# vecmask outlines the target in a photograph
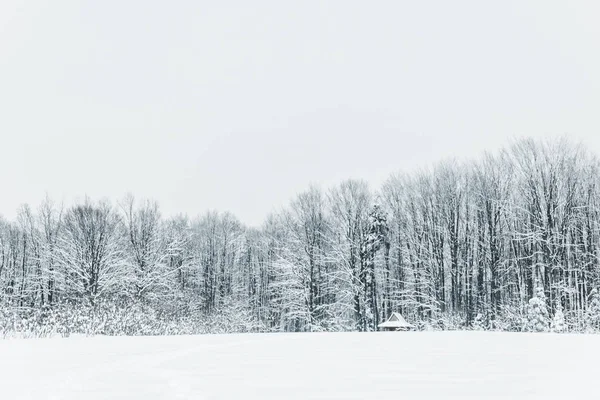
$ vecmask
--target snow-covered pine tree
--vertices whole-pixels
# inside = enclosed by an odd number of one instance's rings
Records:
[[[546,298],[542,287],[538,287],[533,298],[529,300],[528,325],[528,330],[532,332],[544,332],[548,331],[549,321],[548,311],[546,305]]]
[[[556,305],[556,309],[553,320],[551,326],[553,332],[561,332],[565,331],[565,319],[564,314],[562,310],[562,306],[560,300],[557,300]]]
[[[596,331],[600,330],[600,295],[595,287],[591,292],[589,301],[588,306],[587,314],[587,318],[586,324],[589,329]]]
[[[375,255],[382,245],[387,245],[388,241],[388,232],[389,230],[385,213],[379,205],[375,204],[369,214],[369,225],[368,230],[362,250],[363,258],[365,260],[361,275],[364,288],[364,298],[363,303],[365,306],[364,324],[365,330],[370,331],[377,329],[379,313],[378,306],[378,299],[375,269]]]

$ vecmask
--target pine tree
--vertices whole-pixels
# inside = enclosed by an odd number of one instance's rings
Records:
[[[369,225],[368,230],[362,250],[362,257],[364,261],[362,274],[361,274],[364,291],[364,298],[363,303],[365,306],[364,322],[365,330],[370,331],[375,330],[378,324],[379,310],[375,270],[375,256],[383,244],[387,246],[388,240],[388,232],[387,219],[385,213],[379,205],[375,203],[369,215]]]
[[[588,308],[587,313],[587,326],[591,329],[596,331],[600,329],[600,296],[597,289],[595,287],[590,294],[590,299]]]
[[[562,310],[562,306],[559,299],[558,301],[557,299],[556,305],[556,309],[552,323],[552,331],[555,332],[561,332],[565,331],[565,321],[564,314]]]
[[[528,325],[528,330],[532,332],[544,332],[548,331],[549,321],[548,311],[546,305],[546,298],[542,287],[538,287],[534,296],[529,302]]]

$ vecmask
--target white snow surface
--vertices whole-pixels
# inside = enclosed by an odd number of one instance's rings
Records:
[[[600,336],[584,335],[471,332],[383,332],[379,333],[333,333],[265,334],[147,337],[114,337],[0,340],[0,398],[5,399],[77,399],[248,399],[378,399],[389,398],[422,399],[572,399],[580,395],[595,398],[599,377]]]

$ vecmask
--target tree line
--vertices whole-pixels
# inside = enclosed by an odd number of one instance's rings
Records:
[[[232,319],[262,331],[372,331],[395,310],[415,324],[434,329],[469,328],[512,330],[528,330],[531,298],[540,299],[551,315],[560,314],[568,331],[597,329],[600,234],[600,185],[598,157],[567,140],[543,141],[523,139],[494,154],[485,154],[475,162],[446,161],[416,173],[392,175],[379,190],[372,190],[365,181],[347,180],[329,189],[311,187],[296,196],[285,209],[271,214],[259,228],[246,227],[230,212],[209,212],[198,218],[183,216],[163,218],[155,201],[136,201],[131,195],[116,204],[88,199],[67,209],[47,198],[37,210],[23,205],[15,221],[0,220],[0,304],[5,320],[58,309],[121,307],[122,313],[153,313],[158,319],[175,321],[189,317],[205,327],[218,316],[228,316],[222,323],[233,325]]]

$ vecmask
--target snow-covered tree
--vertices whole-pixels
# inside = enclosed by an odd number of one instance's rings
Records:
[[[509,330],[558,331],[565,314],[574,328],[600,331],[600,297],[597,289],[600,284],[600,159],[565,140],[543,142],[524,139],[495,154],[488,154],[475,163],[444,162],[417,173],[391,177],[376,193],[363,181],[348,180],[327,191],[311,188],[257,227],[247,228],[231,214],[214,211],[197,218],[183,215],[163,220],[156,204],[127,202],[119,214],[110,204],[87,201],[64,211],[48,200],[39,208],[22,207],[14,221],[0,219],[0,310],[22,317],[31,312],[59,312],[70,307],[77,310],[86,296],[118,305],[124,314],[146,309],[177,318],[198,318],[201,322],[220,320],[226,310],[243,312],[270,330],[374,330],[379,320],[396,310],[418,325],[467,326]],[[544,298],[561,292],[561,308],[550,314]],[[372,207],[375,198],[382,206]]]
[[[600,295],[597,289],[595,288],[591,290],[589,302],[587,313],[587,326],[593,330],[596,331],[600,330]]]
[[[528,330],[534,332],[544,332],[548,331],[549,325],[549,318],[546,303],[546,298],[542,287],[538,287],[534,297],[530,299],[529,303],[528,318]]]
[[[132,271],[129,277],[134,297],[143,301],[167,295],[171,292],[178,267],[173,268],[167,261],[180,250],[181,243],[167,233],[160,214],[158,204],[150,201],[146,201],[137,206],[133,197],[129,195],[122,204],[125,226],[125,233],[127,238],[125,248],[125,256]]]
[[[75,206],[68,210],[64,218],[65,228],[60,244],[59,260],[66,275],[66,283],[72,293],[78,296],[86,296],[90,301],[106,292],[123,290],[126,274],[120,226],[120,220],[111,205],[106,202],[95,204],[86,199],[84,203]]]
[[[362,181],[348,180],[331,190],[329,194],[329,211],[333,219],[332,227],[334,231],[332,243],[332,256],[335,267],[334,276],[337,284],[336,305],[340,318],[347,321],[348,329],[364,330],[364,314],[363,287],[361,277],[361,267],[364,263],[361,247],[365,237],[368,224],[368,215],[371,196],[367,184]]]
[[[556,305],[556,309],[552,323],[551,327],[553,332],[563,332],[565,329],[565,319],[564,314],[562,310],[562,306],[560,300],[557,300]]]
[[[362,248],[362,257],[363,261],[361,273],[361,280],[363,287],[362,293],[364,297],[363,302],[364,306],[363,324],[364,330],[369,331],[376,330],[379,322],[379,309],[377,287],[375,268],[375,256],[382,246],[389,249],[389,244],[387,219],[384,212],[377,203],[372,208],[369,214],[368,230]]]

